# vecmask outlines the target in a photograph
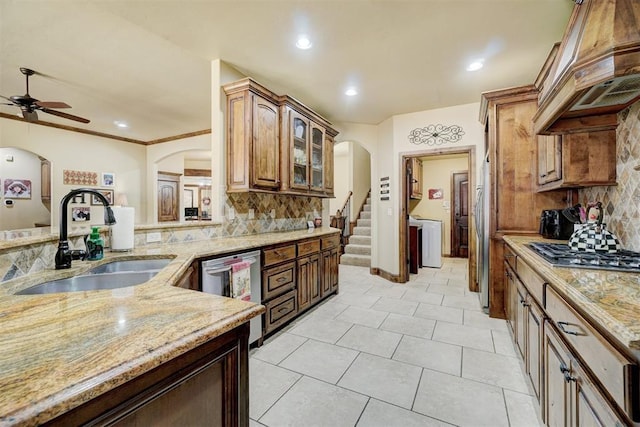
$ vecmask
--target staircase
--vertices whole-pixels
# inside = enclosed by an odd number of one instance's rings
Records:
[[[344,249],[345,253],[340,258],[340,264],[347,265],[363,266],[370,267],[371,261],[371,201],[370,196],[368,196],[360,212],[355,226],[353,230],[353,234],[349,237],[349,242]]]

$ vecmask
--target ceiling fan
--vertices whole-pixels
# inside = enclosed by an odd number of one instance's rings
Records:
[[[71,120],[77,121],[83,123],[89,123],[90,120],[77,116],[55,110],[53,109],[72,108],[64,102],[46,101],[40,101],[34,98],[29,95],[29,77],[37,73],[33,70],[20,66],[20,72],[26,76],[26,94],[21,96],[19,95],[7,97],[0,95],[0,97],[12,102],[1,105],[7,105],[19,107],[22,111],[22,115],[26,121],[33,122],[38,120],[37,110],[50,114]]]

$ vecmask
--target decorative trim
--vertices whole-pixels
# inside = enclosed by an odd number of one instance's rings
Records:
[[[379,276],[391,282],[396,283],[406,283],[401,279],[400,275],[395,275],[388,272],[384,270],[377,268],[373,267],[371,268],[370,269],[370,274]]]
[[[436,145],[442,145],[448,142],[454,143],[460,141],[465,133],[462,127],[457,125],[453,125],[447,126],[439,124],[435,125],[429,125],[425,127],[412,130],[408,136],[409,142],[417,145],[422,144],[426,144],[431,146]]]

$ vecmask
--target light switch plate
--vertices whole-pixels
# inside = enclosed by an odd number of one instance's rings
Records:
[[[227,216],[229,220],[231,220],[235,219],[235,209],[230,207],[227,211]]]
[[[275,209],[271,209],[270,213],[270,217],[273,219],[277,218],[276,217],[276,213]]]
[[[254,209],[249,209],[248,212],[248,219],[254,219],[255,217],[255,213]]]

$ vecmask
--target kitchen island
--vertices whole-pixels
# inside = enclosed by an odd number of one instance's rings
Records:
[[[141,247],[126,255],[107,252],[104,260],[96,262],[74,262],[70,270],[46,270],[0,283],[0,303],[3,309],[0,315],[0,425],[37,425],[53,421],[70,424],[83,423],[98,416],[105,420],[124,412],[130,414],[164,391],[181,388],[186,383],[178,381],[213,366],[211,380],[226,378],[235,367],[237,384],[229,384],[237,402],[236,412],[222,419],[222,424],[230,425],[239,420],[240,426],[248,422],[248,343],[248,320],[264,312],[264,306],[176,287],[198,259],[312,237],[335,234],[336,230],[324,228],[309,231],[304,230]],[[78,275],[100,264],[115,260],[172,256],[172,261],[151,280],[143,284],[118,289],[37,295],[14,295],[19,291],[42,282]],[[171,410],[176,413],[179,406],[172,400]],[[219,359],[220,365],[207,365]],[[228,404],[227,399],[221,399],[222,405]],[[185,374],[176,377],[178,371]]]

